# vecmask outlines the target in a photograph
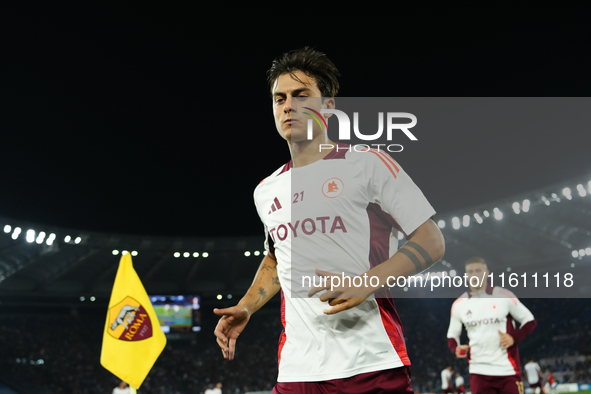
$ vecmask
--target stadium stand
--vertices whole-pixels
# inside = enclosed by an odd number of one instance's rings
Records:
[[[96,394],[107,392],[118,383],[118,379],[101,367],[99,362],[104,316],[93,309],[79,311],[78,317],[71,314],[29,314],[25,312],[0,317],[0,347],[3,351],[0,369],[25,382],[46,388],[55,394],[69,393]],[[212,334],[215,323],[212,319],[193,340],[170,341],[140,390],[165,394],[190,393],[202,392],[210,382],[223,381],[224,393],[240,393],[270,390],[275,383],[277,367],[277,344],[281,328],[278,307],[264,309],[255,315],[239,340],[236,361],[224,360]],[[585,300],[554,299],[538,300],[524,299],[525,303],[539,320],[538,329],[519,345],[522,360],[530,356],[540,360],[543,369],[551,371],[560,383],[590,381],[591,351],[588,338],[591,321],[591,308]],[[412,365],[413,387],[418,392],[431,392],[440,387],[438,373],[442,366],[452,362],[455,370],[468,377],[466,360],[456,360],[447,348],[445,339],[451,299],[397,300],[397,306],[405,327],[405,334]]]
[[[121,252],[126,249],[132,253],[135,268],[149,295],[192,294],[201,296],[202,329],[189,340],[170,340],[139,392],[169,394],[202,392],[209,383],[223,382],[223,394],[270,390],[275,383],[277,367],[277,344],[281,328],[278,296],[256,314],[239,340],[236,361],[225,361],[214,340],[213,331],[218,319],[212,312],[213,308],[232,306],[248,287],[261,259],[262,237],[218,238],[174,238],[92,233],[0,218],[0,390],[27,393],[106,393],[118,384],[118,380],[99,364],[102,335],[109,297]],[[589,276],[591,266],[591,183],[578,179],[508,199],[436,217],[446,240],[446,256],[429,271],[462,274],[464,261],[476,255],[483,256],[495,272],[567,271],[573,273],[577,287],[576,299],[560,298],[564,294],[550,293],[534,298],[515,292],[538,320],[538,328],[520,344],[520,358],[533,357],[560,382],[591,383],[591,316]],[[439,391],[439,371],[451,362],[469,383],[466,362],[455,359],[446,346],[446,335],[451,304],[461,291],[455,288],[436,299],[423,292],[419,297],[408,297],[398,288],[396,304],[403,323],[415,390],[419,392]]]

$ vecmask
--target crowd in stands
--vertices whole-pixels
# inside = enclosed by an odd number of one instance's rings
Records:
[[[105,315],[95,314],[50,314],[44,315],[16,314],[0,316],[0,369],[50,390],[55,394],[109,394],[120,381],[100,365],[100,355]],[[251,391],[271,390],[276,381],[277,369],[277,348],[281,327],[278,309],[267,307],[254,315],[238,342],[236,359],[232,361],[224,360],[221,352],[214,339],[213,330],[218,319],[213,313],[209,317],[203,312],[203,329],[191,340],[169,340],[165,349],[140,389],[138,393],[172,394],[203,393],[210,383],[223,382],[223,394],[236,394]],[[538,361],[544,371],[555,373],[558,381],[574,381],[591,383],[591,359],[582,356],[591,355],[591,305],[584,299],[521,299],[523,303],[532,311],[538,322],[538,328],[519,345],[521,360],[532,357]],[[469,377],[466,360],[457,360],[447,347],[446,336],[452,299],[402,299],[395,302],[403,323],[408,351],[412,364],[412,379],[415,392],[435,392],[440,390],[440,371],[451,363],[454,370],[460,372],[469,386]]]

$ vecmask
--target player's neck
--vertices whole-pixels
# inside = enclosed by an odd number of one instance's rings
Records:
[[[320,149],[321,144],[329,144],[335,146],[337,145],[332,142],[327,137],[323,136],[322,139],[318,138],[310,141],[307,140],[299,142],[288,142],[293,162],[293,167],[303,167],[321,160],[329,154],[335,148],[329,149]]]
[[[477,288],[470,287],[471,292],[475,294],[481,294],[485,292],[486,291],[487,285],[484,285],[484,286]]]

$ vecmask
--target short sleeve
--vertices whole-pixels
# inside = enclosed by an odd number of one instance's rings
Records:
[[[460,342],[460,338],[463,326],[460,318],[459,317],[458,308],[456,307],[457,303],[464,301],[461,297],[460,299],[456,300],[452,306],[450,317],[450,323],[448,328],[447,337],[449,339],[455,339],[458,345]]]
[[[534,317],[530,310],[522,304],[518,298],[510,291],[501,287],[498,292],[503,295],[506,299],[508,303],[509,309],[509,313],[513,319],[522,325],[534,320]]]
[[[382,210],[393,218],[406,237],[433,216],[436,212],[418,187],[396,161],[384,152],[367,152],[371,175],[369,188],[372,200],[380,206]]]

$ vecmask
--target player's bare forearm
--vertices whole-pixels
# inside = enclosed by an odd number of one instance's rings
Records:
[[[417,274],[429,268],[443,257],[445,250],[445,241],[439,229],[433,221],[430,219],[412,233],[405,245],[388,260],[366,272],[368,276],[374,276],[379,278],[379,282],[378,286],[368,288],[369,295],[374,292],[388,285],[388,277],[407,276]]]
[[[269,301],[281,289],[277,271],[277,262],[274,255],[269,252],[263,259],[258,269],[252,284],[248,291],[238,304],[240,306],[247,308],[250,314],[254,313]]]

